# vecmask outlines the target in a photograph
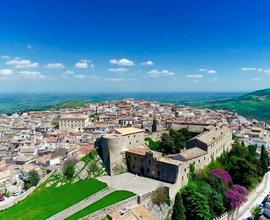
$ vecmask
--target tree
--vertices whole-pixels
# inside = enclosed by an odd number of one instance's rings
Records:
[[[149,137],[147,137],[146,136],[145,141],[148,142],[147,146],[152,150],[156,151],[160,151],[160,141],[155,141]]]
[[[256,145],[248,145],[248,148],[249,154],[253,160],[254,159],[256,158],[256,152],[257,148]]]
[[[208,199],[207,196],[200,194],[202,193],[197,192],[193,189],[190,187],[188,186],[184,188],[182,194],[183,203],[186,209],[186,217],[187,219],[198,220],[207,220],[212,218],[210,211],[210,207],[208,203]]]
[[[28,173],[28,181],[31,186],[36,186],[38,183],[40,179],[39,174],[36,172],[38,171],[32,170]]]
[[[212,172],[212,174],[216,175],[220,178],[221,178],[222,181],[226,184],[230,183],[232,181],[232,177],[231,176],[227,171],[220,169],[213,169]]]
[[[173,211],[171,219],[174,220],[184,220],[186,219],[185,214],[185,208],[183,204],[182,198],[180,192],[177,192],[175,199],[175,202],[173,207]]]
[[[254,217],[254,220],[259,220],[261,215],[262,215],[263,211],[264,210],[260,207],[258,206],[254,208],[252,212],[252,216]]]
[[[229,206],[233,209],[240,207],[242,204],[243,203],[247,201],[247,190],[244,186],[238,185],[233,185],[233,187],[227,191],[226,195],[227,200],[228,198]]]
[[[65,176],[70,179],[74,176],[75,170],[75,166],[71,164],[69,165],[68,165],[64,173]]]
[[[183,128],[177,131],[179,132],[184,136],[185,140],[186,141],[192,138],[193,136],[192,132],[190,132],[187,128]]]
[[[204,180],[215,190],[215,191],[219,193],[219,194],[224,196],[227,190],[228,186],[226,185],[225,184],[217,175],[211,174]]]
[[[168,134],[166,133],[162,135],[161,138],[160,148],[162,153],[165,154],[172,154],[177,153],[176,150],[174,143],[174,142],[173,138]]]
[[[60,116],[56,116],[54,119],[53,117],[52,124],[57,130],[59,128],[59,124]]]
[[[263,173],[264,174],[268,171],[269,163],[268,153],[267,152],[264,145],[262,145],[261,150],[260,162]]]
[[[226,209],[224,204],[223,195],[222,195],[214,190],[213,191],[211,196],[212,208],[213,216],[215,217],[220,215],[225,212]]]
[[[185,138],[181,132],[179,131],[177,131],[172,129],[169,132],[169,136],[170,134],[171,138],[173,138],[175,148],[177,152],[180,152],[180,148],[181,149],[185,148]]]

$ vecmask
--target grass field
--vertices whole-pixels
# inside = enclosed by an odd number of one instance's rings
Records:
[[[89,196],[105,188],[108,186],[104,183],[94,179],[85,179],[72,184],[68,183],[63,186],[59,187],[52,186],[47,189],[44,184],[37,188],[31,195],[21,202],[4,211],[0,212],[0,220],[29,220],[33,219],[38,220],[42,220],[47,218],[63,210]]]
[[[114,204],[118,202],[122,201],[131,197],[135,195],[134,193],[128,191],[124,191],[120,190],[111,193],[103,198],[94,203],[78,212],[66,219],[69,220],[76,220],[92,213],[96,211]]]

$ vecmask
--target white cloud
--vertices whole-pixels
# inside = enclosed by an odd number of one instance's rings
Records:
[[[265,69],[261,70],[257,70],[265,73],[267,73],[269,74],[270,73],[270,69]]]
[[[149,77],[158,77],[167,76],[171,76],[175,75],[175,72],[170,71],[166,70],[158,70],[154,69],[148,72],[148,74]]]
[[[65,70],[65,74],[72,75],[74,74],[74,71],[67,70],[66,72]]]
[[[79,79],[83,79],[87,77],[87,75],[74,75],[75,78]]]
[[[95,67],[94,64],[92,64],[90,60],[83,59],[81,60],[75,64],[75,66],[76,68],[85,69],[89,67],[95,68],[93,67]]]
[[[27,44],[29,45],[26,45],[27,49],[32,49],[32,45],[31,44]]]
[[[123,73],[129,71],[129,69],[122,67],[118,68],[112,68],[108,69],[108,71],[116,73],[120,73],[118,74]]]
[[[46,66],[46,68],[51,69],[60,69],[66,67],[61,63],[48,63]]]
[[[210,74],[214,74],[218,72],[217,71],[212,69],[201,68],[200,67],[199,72],[206,72]]]
[[[37,62],[33,62],[29,60],[23,59],[17,57],[13,59],[6,62],[7,65],[11,65],[16,67],[17,68],[33,68],[38,67],[39,64]]]
[[[109,61],[111,64],[119,65],[124,66],[133,66],[134,64],[134,62],[128,59],[124,58],[118,60],[117,59],[113,59]]]
[[[45,78],[47,77],[39,72],[33,71],[20,71],[19,74],[23,77],[28,79],[39,78]]]
[[[203,78],[203,75],[201,74],[189,74],[184,76],[188,77],[186,78]]]
[[[258,69],[254,67],[243,67],[242,66],[241,71],[255,71]]]
[[[208,70],[207,73],[212,74],[214,74],[218,71],[214,70]]]
[[[200,68],[199,71],[200,72],[207,72],[208,70],[204,68]]]
[[[253,67],[243,67],[242,66],[241,71],[253,71],[265,73],[270,74],[270,69],[257,68]]]
[[[9,69],[1,69],[0,72],[0,76],[4,76],[5,77],[13,75],[13,70]]]
[[[5,55],[3,55],[2,54],[1,59],[10,59],[12,57]]]
[[[127,79],[122,78],[107,78],[104,80],[109,81],[123,81]]]
[[[146,65],[150,66],[154,65],[154,62],[150,60],[144,62],[142,62],[141,65]]]

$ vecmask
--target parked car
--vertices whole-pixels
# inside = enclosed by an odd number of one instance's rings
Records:
[[[269,218],[270,218],[270,202],[266,202],[265,204],[264,215]]]
[[[13,194],[11,195],[16,196],[20,195],[20,192],[16,191],[17,192],[13,192]]]

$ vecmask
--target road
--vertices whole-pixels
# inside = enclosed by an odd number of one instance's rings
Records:
[[[254,208],[262,202],[267,194],[269,194],[270,190],[270,172],[267,172],[265,175],[265,182],[261,183],[263,184],[259,186],[254,193],[252,193],[247,202],[242,205],[237,212],[237,219],[244,220],[248,217],[251,216],[253,208]]]

